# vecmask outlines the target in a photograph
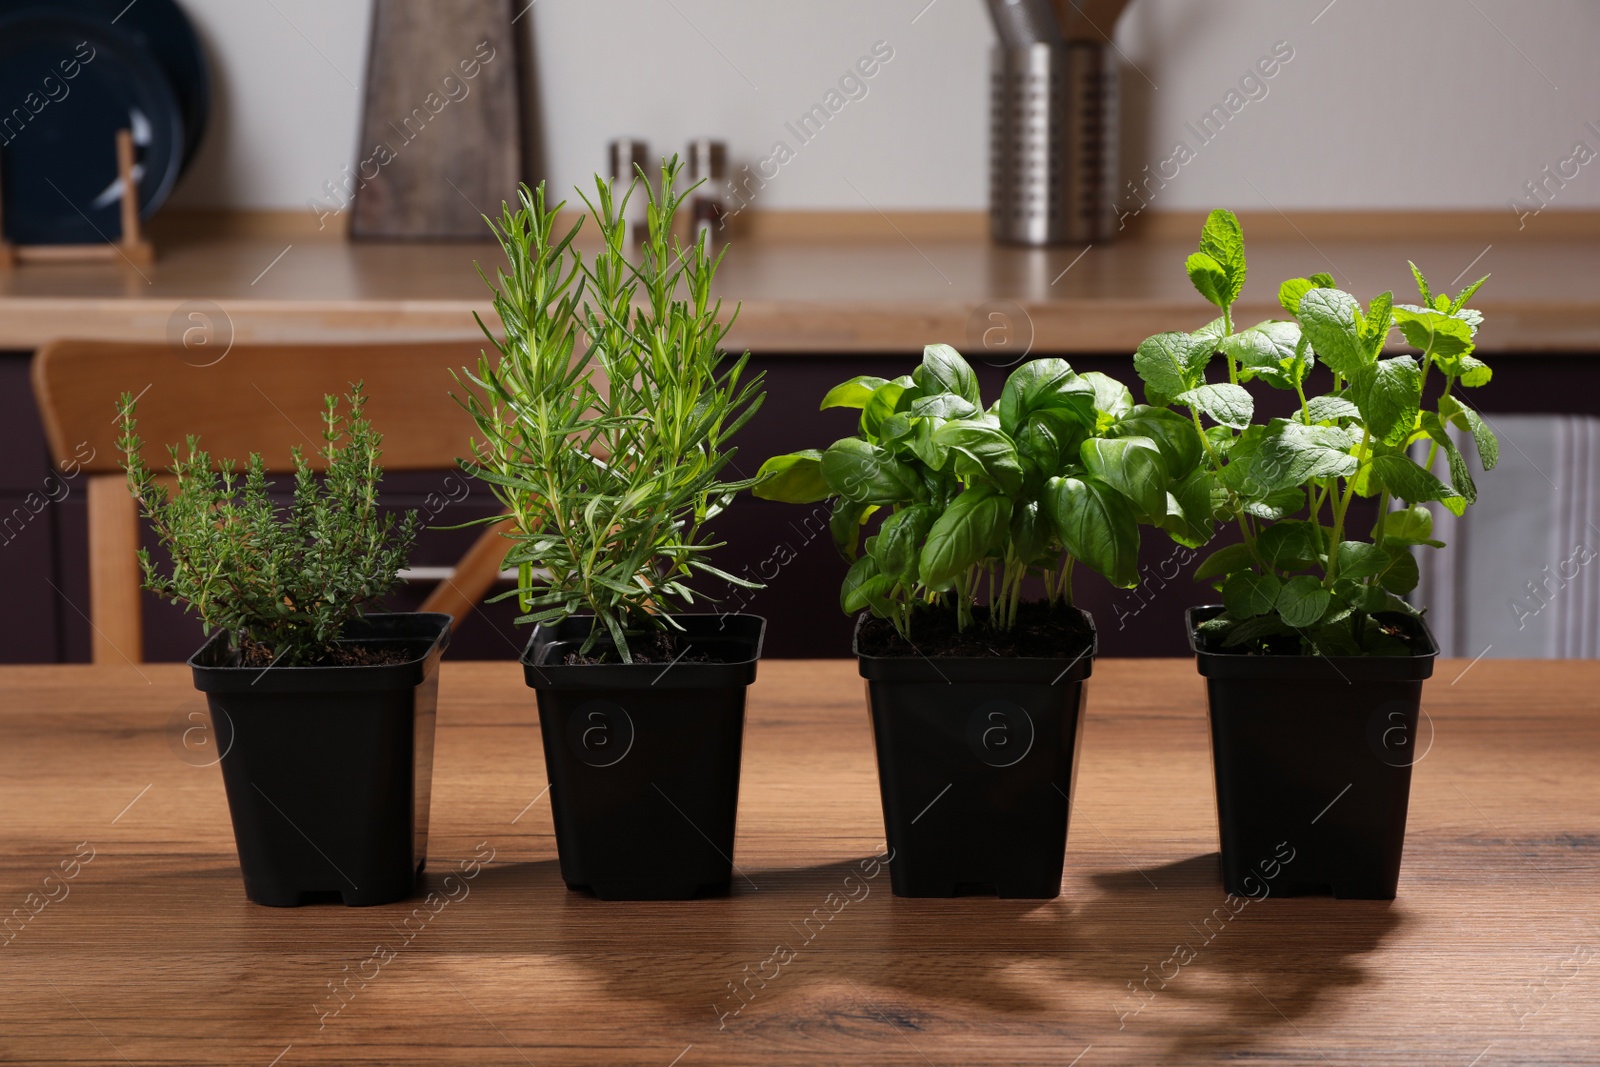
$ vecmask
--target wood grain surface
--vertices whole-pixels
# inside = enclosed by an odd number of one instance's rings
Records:
[[[1196,328],[1211,316],[1181,268],[1199,230],[1105,245],[1030,249],[995,246],[983,236],[907,233],[887,216],[861,216],[855,236],[797,236],[791,231],[733,241],[715,295],[742,307],[727,346],[765,354],[916,353],[925,343],[947,342],[970,354],[1010,360],[1020,353],[1129,353],[1152,332]],[[213,331],[208,343],[310,341],[482,341],[472,312],[494,321],[487,289],[472,266],[476,260],[491,270],[501,257],[494,245],[457,243],[358,243],[200,231],[163,243],[157,263],[136,271],[126,266],[44,266],[0,272],[0,349],[28,350],[56,337],[165,341],[177,352],[197,327]],[[1407,300],[1416,292],[1405,262],[1413,259],[1437,285],[1457,287],[1485,273],[1494,275],[1473,303],[1487,316],[1478,342],[1485,353],[1600,351],[1600,240],[1565,240],[1554,211],[1519,234],[1497,218],[1495,227],[1383,238],[1355,218],[1340,233],[1283,234],[1247,223],[1251,275],[1235,314],[1240,323],[1281,316],[1276,289],[1282,279],[1324,270],[1365,299],[1388,289]]]
[[[1406,861],[1396,902],[1269,899],[1230,907],[1220,889],[1202,682],[1189,661],[1111,661],[1093,673],[1062,897],[1050,902],[896,899],[870,861],[883,842],[863,688],[852,661],[765,662],[750,699],[733,897],[674,904],[605,904],[565,890],[558,875],[532,698],[513,663],[443,665],[426,900],[375,909],[253,907],[243,897],[220,778],[193,713],[204,707],[179,666],[0,668],[0,906],[0,1063],[135,1064],[678,1064],[1193,1064],[1234,1063],[1470,1066],[1600,1063],[1600,941],[1594,899],[1600,884],[1599,663],[1442,662],[1423,699],[1434,734],[1415,774]],[[1185,965],[1170,963],[1179,944],[1194,952]]]

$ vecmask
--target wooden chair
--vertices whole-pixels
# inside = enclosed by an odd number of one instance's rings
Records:
[[[193,353],[167,344],[65,340],[50,342],[37,352],[33,365],[33,386],[53,458],[69,470],[76,464],[87,483],[92,662],[142,662],[138,514],[119,465],[117,403],[123,391],[135,395],[146,463],[161,471],[170,462],[165,447],[196,433],[211,456],[244,462],[250,452],[261,452],[270,472],[293,471],[290,449],[298,443],[309,459],[322,444],[320,416],[324,394],[345,394],[352,382],[363,379],[368,400],[366,413],[383,438],[383,465],[388,471],[449,470],[468,452],[473,423],[448,394],[458,390],[450,369],[476,365],[481,345],[473,343],[236,345],[212,365],[196,366],[184,359]],[[491,526],[429,596],[420,610],[448,612],[459,623],[495,581],[509,543]]]

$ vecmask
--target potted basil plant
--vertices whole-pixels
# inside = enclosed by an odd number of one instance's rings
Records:
[[[724,476],[734,453],[725,444],[762,402],[758,376],[743,375],[749,354],[730,360],[719,347],[727,329],[709,293],[717,265],[703,239],[686,248],[670,239],[672,220],[685,195],[673,191],[680,167],[675,158],[662,168],[659,193],[641,179],[618,199],[610,184],[596,179],[596,201],[585,200],[598,223],[601,249],[586,262],[571,246],[583,218],[563,236],[554,236],[556,208],[546,209],[543,187],[521,191],[518,208],[507,207],[494,227],[508,262],[491,285],[503,336],[484,330],[497,351],[458,377],[468,387],[460,401],[479,427],[466,468],[491,487],[510,513],[508,562],[518,568],[519,623],[535,624],[522,659],[526,683],[536,691],[562,877],[568,886],[607,899],[681,899],[730,891],[746,687],[755,679],[765,620],[744,614],[696,614],[692,582],[704,576],[750,589],[757,586],[713,567],[707,553],[718,546],[706,527],[749,482]],[[631,259],[625,204],[635,194],[648,197],[648,233]]]
[[[1041,898],[1059,895],[1084,693],[1096,650],[1092,619],[1072,605],[1073,572],[1080,563],[1122,587],[1136,585],[1140,523],[1154,525],[1196,548],[1211,537],[1211,499],[1191,492],[1201,453],[1187,420],[1167,410],[1135,405],[1127,388],[1102,374],[1077,374],[1063,359],[1033,359],[1011,373],[997,402],[985,408],[973,369],[949,345],[930,345],[915,373],[893,380],[859,376],[831,390],[821,406],[860,409],[858,433],[829,447],[770,458],[758,473],[755,495],[799,504],[832,499],[832,538],[850,564],[840,596],[843,610],[859,616],[853,645],[869,694],[894,892],[904,897],[973,894]]]
[[[194,683],[208,701],[247,897],[260,905],[292,906],[336,895],[347,905],[378,905],[407,898],[425,861],[438,665],[450,636],[450,617],[439,613],[367,613],[364,609],[393,588],[415,537],[417,513],[398,519],[377,509],[381,437],[363,415],[363,390],[357,382],[342,413],[336,396],[326,397],[322,448],[314,464],[296,447],[294,493],[287,508],[273,499],[262,458],[253,453],[242,476],[230,461],[216,465],[192,435],[183,450],[170,445],[172,492],[145,463],[132,397],[122,396],[120,446],[131,491],[168,557],[161,564],[141,549],[144,588],[199,615],[208,639],[189,661]]]
[[[1284,842],[1298,855],[1283,891],[1378,899],[1396,896],[1422,690],[1439,650],[1420,611],[1403,598],[1418,585],[1417,550],[1437,547],[1429,504],[1460,514],[1477,496],[1468,464],[1450,429],[1470,435],[1486,470],[1498,461],[1496,437],[1460,391],[1488,383],[1491,369],[1473,355],[1481,315],[1465,306],[1484,279],[1453,296],[1434,292],[1413,263],[1420,304],[1397,304],[1384,292],[1364,306],[1325,275],[1286,280],[1278,292],[1286,317],[1235,331],[1230,313],[1247,274],[1242,231],[1231,212],[1212,212],[1186,269],[1197,289],[1222,311],[1219,319],[1193,334],[1160,334],[1142,343],[1135,361],[1150,401],[1187,409],[1203,449],[1219,518],[1238,527],[1241,542],[1219,549],[1199,565],[1195,578],[1214,582],[1223,603],[1189,612],[1191,640],[1208,687],[1223,875],[1227,891],[1248,895],[1257,865],[1269,862]],[[1294,394],[1291,416],[1257,422],[1241,383],[1257,380]],[[1332,375],[1330,391],[1307,397],[1308,374],[1318,359]],[[1356,528],[1356,498],[1373,499],[1376,519],[1370,529]],[[1383,355],[1394,328],[1418,354]],[[1219,353],[1228,381],[1206,384],[1206,373]]]

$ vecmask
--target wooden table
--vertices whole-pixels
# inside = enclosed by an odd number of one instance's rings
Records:
[[[1407,858],[1396,902],[1267,899],[1207,925],[1222,904],[1202,684],[1189,661],[1108,661],[1094,671],[1062,897],[1050,902],[894,899],[883,873],[852,904],[827,903],[883,842],[871,741],[856,667],[845,661],[764,663],[750,698],[735,894],[728,900],[667,904],[605,904],[565,890],[558,875],[532,698],[512,663],[444,664],[427,889],[476,854],[494,858],[436,913],[419,907],[264,909],[244,900],[219,774],[180,739],[199,703],[183,667],[28,667],[0,669],[0,908],[36,912],[0,948],[0,1063],[145,1064],[680,1064],[1062,1064],[1262,1062],[1456,1067],[1600,1062],[1600,933],[1595,926],[1600,857],[1600,663],[1441,662],[1424,701],[1436,734],[1415,775]],[[1138,1011],[1130,988],[1167,965],[1179,942],[1197,955]],[[774,979],[739,1001],[730,991],[784,943],[797,953]],[[358,972],[344,998],[330,988]]]

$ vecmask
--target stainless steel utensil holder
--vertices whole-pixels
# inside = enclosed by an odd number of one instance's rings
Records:
[[[1118,70],[1108,48],[1100,44],[1074,41],[1063,44],[1036,44],[1017,48],[997,47],[993,54],[991,117],[991,233],[997,241],[1033,245],[1109,240],[1115,231],[1114,198],[1117,166]]]

